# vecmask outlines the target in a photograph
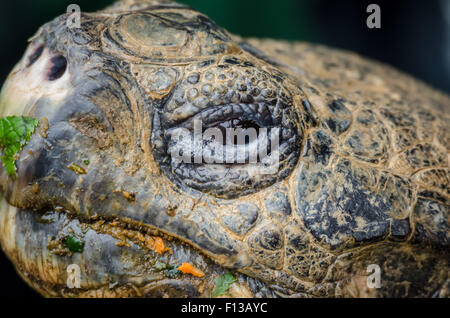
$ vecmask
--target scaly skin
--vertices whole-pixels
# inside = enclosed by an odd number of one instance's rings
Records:
[[[67,29],[65,15],[43,26],[32,40],[28,49],[3,86],[0,102],[0,115],[29,115],[40,119],[40,126],[17,159],[18,179],[12,180],[1,167],[0,184],[4,198],[0,214],[0,242],[21,276],[43,296],[118,297],[126,296],[211,297],[215,278],[230,271],[239,279],[224,296],[237,297],[315,296],[338,297],[380,297],[449,296],[449,202],[450,98],[387,66],[344,52],[315,45],[268,40],[246,39],[231,35],[197,12],[171,2],[129,0],[120,2],[97,13],[82,14],[80,29]],[[260,174],[263,162],[241,164],[181,163],[173,159],[171,150],[179,144],[173,132],[183,127],[192,134],[195,119],[200,119],[209,127],[256,127],[280,129],[280,163],[272,173]],[[174,265],[189,262],[206,274],[202,278],[186,274],[176,277],[157,269],[158,263]],[[77,263],[81,270],[81,289],[71,289],[66,286],[68,265]],[[71,253],[60,241],[74,233],[85,242],[82,253]],[[381,288],[370,289],[366,283],[370,263],[381,267]],[[173,253],[153,247],[157,235]]]

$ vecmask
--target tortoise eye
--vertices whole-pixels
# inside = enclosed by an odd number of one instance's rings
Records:
[[[42,54],[44,47],[45,46],[38,46],[40,47],[36,48],[34,52],[30,55],[28,59],[28,63],[27,67],[29,67],[37,61]]]
[[[67,66],[67,61],[65,57],[61,55],[57,55],[50,60],[52,66],[48,74],[48,80],[53,81],[58,79],[63,76],[66,70]]]
[[[245,132],[249,129],[253,129],[256,133],[255,137],[257,138],[259,133],[259,128],[263,128],[255,122],[251,120],[242,120],[238,118],[237,119],[233,119],[221,122],[215,126],[222,132],[222,136],[227,136],[227,129],[231,129],[235,130],[239,129],[243,131],[243,135],[245,135],[245,144],[249,144],[251,140],[249,135]],[[236,133],[232,137],[231,144],[238,145],[238,137]],[[230,141],[225,138],[223,140],[223,145],[226,145]]]

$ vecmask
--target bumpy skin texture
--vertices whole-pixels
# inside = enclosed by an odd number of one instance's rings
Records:
[[[214,287],[214,279],[225,272],[233,272],[238,279],[226,296],[270,297],[275,296],[380,297],[449,296],[449,204],[450,98],[391,68],[349,53],[310,44],[240,38],[227,33],[204,15],[175,3],[131,0],[119,2],[101,12],[82,15],[81,28],[67,29],[65,15],[43,26],[3,87],[0,103],[1,115],[30,115],[41,119],[40,128],[17,159],[18,179],[13,180],[1,169],[1,186],[4,197],[0,215],[0,238],[3,248],[25,280],[44,296],[170,296],[209,297]],[[280,164],[274,173],[261,175],[253,172],[264,164],[181,164],[172,159],[169,151],[176,141],[171,136],[173,129],[184,127],[191,130],[194,117],[213,127],[230,121],[249,122],[258,127],[280,127]],[[171,264],[189,262],[206,273],[202,279],[188,275],[172,278],[154,269],[156,261]],[[85,240],[83,253],[55,253],[53,242],[73,232]],[[81,289],[68,289],[66,266],[77,263],[81,269]],[[153,235],[160,235],[174,253],[157,253],[141,242]],[[381,267],[381,288],[369,289],[366,283],[370,263]],[[68,168],[72,162],[80,166],[86,159],[85,174]],[[68,60],[66,72],[53,57],[62,55]]]

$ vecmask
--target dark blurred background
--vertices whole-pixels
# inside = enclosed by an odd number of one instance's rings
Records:
[[[450,0],[322,0],[178,0],[208,15],[220,25],[232,32],[243,36],[266,37],[313,42],[350,50],[392,65],[425,81],[435,87],[450,93]],[[9,1],[1,0],[0,7],[0,81],[2,83],[13,66],[21,57],[27,44],[27,39],[35,33],[40,25],[65,12],[68,4],[77,3],[86,12],[98,10],[113,2],[112,0],[33,0]],[[0,269],[2,285],[0,295],[23,296],[37,295],[22,282],[5,256],[0,252]],[[366,25],[366,8],[371,3],[377,3],[381,8],[381,29],[369,29]]]

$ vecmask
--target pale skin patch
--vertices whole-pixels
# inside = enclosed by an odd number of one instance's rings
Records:
[[[70,73],[68,68],[61,77],[53,81],[47,80],[47,75],[51,67],[51,59],[56,55],[49,52],[47,48],[44,48],[40,57],[32,65],[28,66],[28,58],[23,58],[15,67],[7,79],[1,90],[0,101],[0,113],[4,116],[19,115],[32,115],[33,109],[38,101],[42,98],[46,98],[54,106],[58,105],[65,100],[72,90],[72,86],[70,82]],[[27,51],[24,56],[27,57],[38,47],[32,46]]]
[[[2,244],[3,249],[8,252],[12,252],[16,249],[15,242],[15,217],[18,210],[17,208],[10,205],[7,202],[1,194],[0,199],[0,226],[3,230],[0,233],[0,240]]]

